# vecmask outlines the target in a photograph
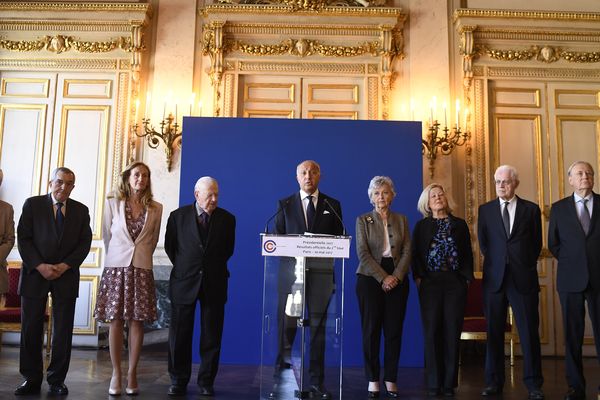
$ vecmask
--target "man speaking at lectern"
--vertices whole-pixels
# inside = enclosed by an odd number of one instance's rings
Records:
[[[315,161],[307,160],[297,165],[296,176],[300,190],[290,196],[279,201],[279,211],[275,220],[275,233],[280,234],[302,234],[306,232],[317,234],[342,235],[344,230],[341,218],[342,214],[340,202],[319,191],[318,186],[320,179],[320,166]],[[327,310],[334,287],[333,269],[307,271],[306,282],[306,299],[310,322],[310,358],[309,369],[311,394],[316,398],[327,399],[331,398],[331,394],[325,389],[324,380],[325,331]],[[281,369],[290,367],[289,359],[296,332],[296,320],[285,315],[285,306],[287,297],[295,280],[295,262],[293,258],[290,262],[283,262],[279,270],[278,291],[278,355],[276,361],[276,375]],[[307,260],[309,267],[311,261]]]

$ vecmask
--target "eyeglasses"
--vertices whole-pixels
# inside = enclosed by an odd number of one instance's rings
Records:
[[[509,186],[513,184],[513,181],[511,180],[496,180],[494,181],[496,186]]]

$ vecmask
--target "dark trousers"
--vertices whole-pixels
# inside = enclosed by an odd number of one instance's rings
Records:
[[[600,293],[589,287],[583,292],[559,292],[559,296],[562,310],[564,333],[565,351],[566,375],[568,386],[580,391],[585,392],[586,381],[583,374],[582,357],[582,349],[585,325],[585,309],[584,304],[587,300],[588,311],[593,329],[597,356],[600,361]]]
[[[200,344],[199,349],[201,361],[197,379],[198,384],[204,386],[213,386],[218,370],[223,329],[225,303],[221,301],[215,301],[206,297],[205,292],[202,288],[198,297],[200,304]],[[172,384],[186,386],[191,376],[193,332],[196,302],[189,304],[171,304],[171,320],[169,332],[168,368]]]
[[[441,271],[439,272],[428,272],[428,276],[422,279],[419,286],[419,296],[425,341],[425,360],[426,386],[431,389],[448,388],[455,388],[458,384],[459,347],[465,308],[467,291],[467,282],[459,273],[452,271]]]
[[[320,261],[306,259],[309,267],[306,273],[306,291],[305,298],[310,326],[309,376],[311,385],[322,385],[324,380],[326,331],[325,330],[329,304],[334,288],[333,270],[330,265],[328,269],[311,268],[312,264],[316,264]],[[285,315],[285,304],[295,277],[293,273],[295,260],[282,264],[279,277],[278,314],[278,354],[276,359],[275,372],[276,376],[291,354],[291,348],[295,339],[297,330],[296,318],[292,318]]]
[[[409,289],[408,281],[404,280],[394,289],[386,293],[374,278],[359,274],[357,278],[356,291],[361,319],[361,325],[363,337],[363,350],[366,379],[370,382],[379,381],[380,377],[380,346],[382,330],[384,338],[384,381],[391,382],[396,382],[397,377],[403,327]]]
[[[22,321],[20,347],[20,373],[29,381],[37,385],[43,381],[43,347],[44,319],[47,297],[39,298],[22,297],[21,296],[21,320]],[[57,298],[53,297],[52,308],[53,328],[51,361],[47,368],[47,381],[50,385],[55,384],[60,384],[64,382],[70,365],[72,338],[76,298]]]
[[[505,357],[504,352],[505,330],[508,304],[512,307],[514,317],[517,327],[523,355],[524,371],[523,381],[529,391],[540,389],[543,383],[541,365],[541,351],[539,333],[539,292],[521,293],[516,287],[507,267],[502,287],[498,292],[492,292],[484,289],[484,309],[487,325],[487,338],[485,372],[485,377],[487,386],[503,387],[505,380]]]

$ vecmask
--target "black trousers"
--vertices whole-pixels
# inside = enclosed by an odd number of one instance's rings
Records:
[[[384,381],[391,382],[396,382],[397,377],[403,327],[409,289],[406,279],[390,292],[386,292],[382,289],[381,284],[371,277],[359,274],[357,278],[356,291],[361,319],[361,325],[363,337],[363,350],[366,380],[370,382],[380,381],[380,346],[382,331],[384,338]]]
[[[21,296],[21,319],[22,323],[20,345],[20,373],[29,381],[36,385],[41,384],[43,377],[43,353],[44,317],[46,307],[47,297],[39,298],[32,298]],[[53,328],[51,361],[47,368],[47,381],[49,385],[64,383],[70,364],[74,317],[76,298],[57,298],[53,295],[52,308]]]
[[[455,388],[458,384],[459,348],[467,294],[467,282],[459,273],[452,271],[441,271],[439,272],[428,272],[428,276],[422,279],[419,288],[419,297],[425,340],[425,362],[426,384],[429,389]]]
[[[218,371],[223,329],[225,303],[208,298],[202,288],[198,297],[200,304],[200,344],[199,349],[201,360],[201,364],[198,372],[197,383],[203,386],[213,386]],[[196,302],[189,304],[171,304],[171,321],[169,329],[168,369],[172,384],[186,386],[191,376],[193,332]]]
[[[497,292],[492,292],[484,289],[483,293],[484,301],[484,309],[487,325],[487,338],[485,372],[485,377],[487,386],[503,387],[505,380],[504,336],[508,304],[512,307],[514,317],[517,327],[523,355],[523,382],[529,391],[540,389],[543,383],[541,365],[541,351],[539,333],[539,292],[523,293],[519,292],[507,267],[505,277],[501,289]]]
[[[582,349],[585,325],[585,309],[584,304],[587,300],[588,312],[591,321],[594,334],[597,357],[600,361],[600,293],[589,286],[584,292],[559,292],[559,296],[561,304],[563,320],[565,348],[566,376],[568,385],[580,391],[585,392],[586,381],[583,374],[582,357]]]
[[[325,330],[328,310],[331,297],[334,290],[334,277],[331,265],[327,268],[319,268],[318,263],[329,263],[325,259],[319,260],[307,259],[306,284],[306,291],[305,298],[310,325],[309,377],[311,385],[320,385],[324,383],[326,331]],[[289,359],[291,355],[291,349],[297,333],[297,318],[288,317],[285,313],[285,304],[295,278],[294,271],[295,259],[282,259],[279,273],[278,304],[277,314],[278,324],[278,354],[276,358],[275,373],[276,379],[280,370]]]

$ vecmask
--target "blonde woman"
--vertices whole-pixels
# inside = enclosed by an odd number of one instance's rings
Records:
[[[117,190],[109,195],[106,202],[103,229],[103,238],[105,246],[105,267],[102,275],[95,313],[97,319],[110,324],[109,333],[109,346],[113,371],[109,391],[110,396],[120,395],[122,391],[122,378],[121,363],[125,321],[129,329],[129,363],[126,392],[129,396],[139,394],[137,378],[137,367],[144,336],[143,327],[145,321],[150,322],[156,320],[156,299],[152,258],[159,236],[162,212],[162,205],[153,200],[149,167],[141,162],[135,162],[127,167],[121,174]]]

